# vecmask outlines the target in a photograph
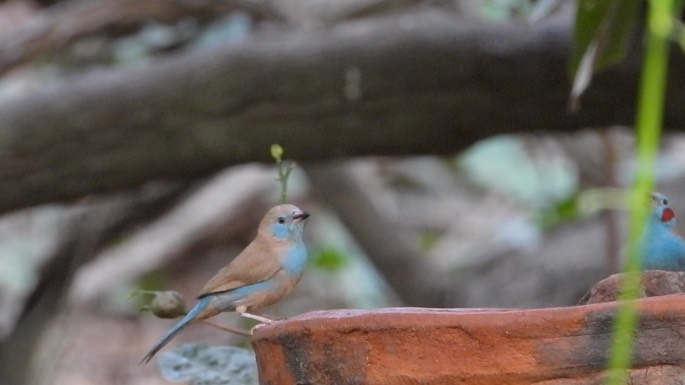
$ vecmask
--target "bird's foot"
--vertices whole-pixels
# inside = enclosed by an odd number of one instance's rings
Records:
[[[254,331],[266,325],[268,325],[264,323],[259,323],[261,324],[257,324],[250,329],[250,335],[254,335]]]

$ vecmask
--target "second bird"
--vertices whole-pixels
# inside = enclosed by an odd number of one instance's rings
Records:
[[[227,311],[235,311],[245,317],[268,323],[272,319],[259,315],[250,313],[262,307],[276,303],[288,295],[300,279],[307,264],[308,254],[302,238],[305,220],[310,216],[292,204],[283,204],[270,209],[260,223],[256,237],[240,254],[208,281],[202,290],[194,307],[164,335],[140,362],[146,363],[162,348],[187,325]]]
[[[644,233],[642,239],[642,245],[644,254],[643,258],[643,270],[654,270],[685,271],[685,242],[680,235],[677,234],[675,227],[676,222],[675,213],[668,205],[668,199],[665,195],[658,193],[652,193],[650,197],[650,205],[652,209],[649,215]]]

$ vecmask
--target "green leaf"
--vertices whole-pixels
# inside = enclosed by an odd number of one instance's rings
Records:
[[[194,385],[258,385],[257,365],[254,353],[249,350],[230,346],[220,346],[210,347],[206,345],[194,344],[184,344],[161,354],[158,361],[158,367],[162,375],[166,380],[174,382],[189,381]]]
[[[438,242],[440,239],[442,234],[439,232],[430,230],[426,230],[419,233],[419,246],[421,251],[426,252],[430,251]]]
[[[324,248],[314,255],[312,259],[312,265],[316,267],[321,268],[330,272],[334,272],[338,270],[344,266],[347,262],[347,257],[341,252],[333,248]]]
[[[644,199],[654,187],[653,173],[655,166],[655,161],[659,148],[663,120],[668,68],[669,46],[663,24],[674,18],[682,1],[653,0],[648,2],[646,35],[644,57],[638,95],[638,107],[636,119],[637,155],[637,170],[629,201],[631,210],[628,231],[628,255],[625,265],[625,276],[621,281],[619,303],[612,338],[607,384],[612,385],[621,385],[631,382],[627,375],[627,368],[631,367],[632,359],[635,353],[635,331],[639,321],[639,311],[635,301],[630,301],[638,297],[641,285],[640,270],[642,258],[639,241],[644,229],[644,222],[647,216],[647,209],[644,203]]]
[[[278,144],[272,144],[270,148],[270,152],[273,159],[278,163],[280,163],[284,152],[282,147]]]
[[[618,62],[625,56],[633,27],[635,24],[640,2],[636,0],[578,0],[578,5],[575,22],[573,46],[569,66],[569,75],[574,80],[569,102],[572,110],[577,110],[579,103],[579,98],[589,85],[594,74]]]

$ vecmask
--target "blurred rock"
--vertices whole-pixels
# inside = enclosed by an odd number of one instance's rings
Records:
[[[567,306],[575,304],[592,285],[607,275],[604,268],[605,262],[601,252],[605,241],[604,224],[598,216],[561,225],[546,233],[539,247],[507,253],[491,255],[470,266],[465,266],[451,273],[451,286],[445,302],[450,307],[507,307],[528,308],[558,306]]]
[[[678,272],[654,270],[642,272],[641,280],[642,284],[639,295],[640,298],[685,293],[685,272]],[[615,301],[617,300],[620,292],[622,278],[625,274],[614,274],[602,280],[592,287],[579,301],[578,305]]]

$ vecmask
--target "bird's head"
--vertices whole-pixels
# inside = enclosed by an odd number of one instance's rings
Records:
[[[282,204],[274,207],[269,210],[261,222],[259,228],[259,233],[264,235],[273,236],[279,239],[299,239],[302,235],[304,227],[304,222],[310,215],[292,204]]]
[[[661,193],[656,192],[652,192],[649,197],[649,199],[650,207],[654,208],[661,207],[668,207],[669,201],[667,196]]]
[[[663,194],[656,192],[650,194],[650,206],[652,210],[652,217],[656,220],[663,223],[670,224],[675,223],[675,211],[668,206],[669,202],[668,198]]]

